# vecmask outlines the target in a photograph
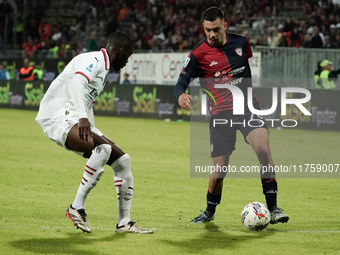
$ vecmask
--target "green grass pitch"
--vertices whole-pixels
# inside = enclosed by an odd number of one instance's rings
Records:
[[[93,232],[89,235],[76,229],[65,215],[66,208],[74,199],[83,171],[86,160],[71,152],[66,151],[48,140],[34,120],[37,112],[6,109],[0,109],[1,144],[0,149],[0,254],[77,254],[88,255],[111,254],[340,254],[340,226],[338,214],[340,208],[339,179],[333,178],[323,178],[278,179],[279,190],[278,197],[279,204],[290,217],[288,224],[271,225],[263,232],[251,232],[245,229],[240,220],[241,209],[248,203],[254,201],[265,202],[259,178],[226,179],[221,204],[217,209],[216,218],[212,223],[196,225],[188,222],[205,208],[205,199],[208,179],[190,178],[190,123],[166,122],[158,120],[134,119],[110,117],[96,117],[96,126],[131,156],[134,178],[135,194],[132,205],[132,219],[142,226],[154,229],[154,235],[120,234],[114,232],[117,216],[117,205],[112,170],[106,166],[106,173],[87,199],[86,210]],[[271,148],[275,164],[301,163],[339,163],[339,153],[340,135],[336,132],[322,132],[285,129],[281,131],[270,129]],[[245,163],[255,165],[258,161],[250,148],[239,135],[236,149],[231,158],[231,163],[240,164]],[[243,153],[250,155],[245,160]]]

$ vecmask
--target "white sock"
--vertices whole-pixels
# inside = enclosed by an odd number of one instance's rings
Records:
[[[117,193],[118,205],[118,226],[122,226],[126,224],[130,221],[130,213],[131,205],[133,194],[133,177],[131,173],[131,169],[130,158],[128,154],[125,154],[115,161],[111,166],[114,172],[114,177],[115,185]]]
[[[84,173],[79,187],[74,201],[72,204],[73,208],[78,210],[81,209],[85,209],[86,199],[91,189],[95,187],[97,183],[100,179],[104,172],[104,167],[110,155],[111,151],[111,146],[107,144],[103,144],[98,146],[93,150],[91,155],[86,164]]]

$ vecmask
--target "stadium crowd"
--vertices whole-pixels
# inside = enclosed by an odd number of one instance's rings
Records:
[[[43,1],[37,0],[37,7],[27,13],[19,8],[16,14],[17,49],[23,49],[27,57],[31,57],[38,53],[43,53],[53,58],[64,57],[68,49],[78,54],[81,52],[97,50],[106,45],[106,39],[109,34],[117,30],[127,31],[133,39],[136,50],[191,50],[204,36],[201,13],[208,7],[214,5],[223,9],[226,14],[229,32],[242,34],[246,36],[253,47],[258,45],[274,47],[340,48],[340,0],[294,0],[290,1],[276,0],[159,0],[73,0],[74,4],[69,6],[64,11],[74,13],[73,17],[63,18],[48,17],[45,12],[51,7]],[[2,0],[0,4],[0,23],[4,23],[5,14],[13,11],[6,0]],[[8,45],[6,49],[12,49]]]

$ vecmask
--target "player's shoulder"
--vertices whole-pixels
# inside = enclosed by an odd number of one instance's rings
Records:
[[[248,44],[248,40],[245,36],[237,34],[226,33],[227,37],[228,43],[236,43],[234,42],[240,43],[244,43]]]
[[[206,55],[207,51],[210,46],[207,44],[206,39],[206,38],[202,40],[193,48],[192,52],[191,50],[191,54],[192,54],[197,58],[199,58],[205,55]]]
[[[76,62],[83,65],[89,65],[92,67],[96,67],[99,69],[105,69],[106,64],[107,66],[108,59],[107,52],[102,49],[103,50],[82,53],[78,55],[74,58],[75,62]]]

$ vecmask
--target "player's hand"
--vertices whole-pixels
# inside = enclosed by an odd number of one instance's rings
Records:
[[[87,118],[81,118],[78,123],[79,135],[80,139],[86,142],[93,140],[93,135],[91,131],[90,124]]]
[[[182,94],[181,94],[178,100],[178,102],[181,108],[188,110],[190,110],[190,103],[192,100],[191,96],[185,93],[184,93]]]

